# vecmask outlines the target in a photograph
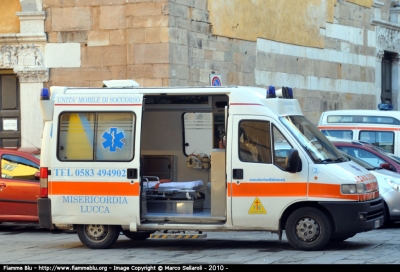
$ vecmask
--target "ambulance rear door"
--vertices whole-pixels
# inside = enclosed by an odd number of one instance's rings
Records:
[[[49,198],[51,198],[53,224],[96,224],[135,225],[140,222],[140,187],[139,182],[140,152],[140,135],[143,95],[134,89],[127,90],[121,89],[67,89],[65,93],[56,95],[54,99],[54,113],[51,143],[54,151],[51,155],[52,165],[49,177]]]

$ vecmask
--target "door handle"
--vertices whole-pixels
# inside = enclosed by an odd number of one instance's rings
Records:
[[[127,169],[127,179],[137,179],[138,177],[138,170],[135,168],[129,168],[131,169]]]
[[[5,188],[7,187],[5,183],[0,183],[0,191],[1,191]]]
[[[243,169],[233,169],[233,179],[243,179]]]

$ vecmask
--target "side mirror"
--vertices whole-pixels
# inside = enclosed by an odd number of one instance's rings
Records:
[[[286,160],[286,171],[290,172],[291,173],[295,173],[299,171],[299,167],[301,163],[301,162],[298,151],[297,149],[290,149],[288,152],[288,154]]]
[[[380,166],[380,168],[386,169],[392,171],[393,171],[393,170],[390,165],[389,163],[381,163]]]

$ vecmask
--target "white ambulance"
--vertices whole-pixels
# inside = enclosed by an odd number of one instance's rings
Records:
[[[338,138],[357,140],[368,142],[385,150],[397,156],[400,156],[400,112],[392,110],[392,104],[382,104],[378,105],[378,110],[339,110],[327,111],[322,113],[317,127],[327,136]]]
[[[40,176],[41,193],[38,203],[40,226],[51,229],[76,228],[80,241],[89,248],[102,249],[113,245],[121,233],[133,240],[152,238],[204,238],[209,231],[266,231],[277,233],[281,239],[284,230],[291,245],[298,250],[320,250],[330,241],[342,241],[359,233],[378,228],[383,224],[383,205],[376,178],[366,170],[345,159],[323,134],[303,116],[298,101],[292,98],[292,90],[286,87],[276,91],[272,86],[267,89],[250,87],[202,87],[138,88],[134,82],[128,87],[125,81],[107,81],[104,88],[52,87],[41,91],[41,103],[45,123],[43,135]]]

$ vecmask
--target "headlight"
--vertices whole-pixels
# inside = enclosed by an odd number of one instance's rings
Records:
[[[400,183],[399,183],[400,181],[396,180],[388,179],[390,178],[385,178],[385,181],[395,190],[399,192],[400,192]]]
[[[359,184],[347,184],[341,185],[341,193],[344,194],[362,194],[366,192],[366,188],[365,184],[361,183],[357,183]]]

